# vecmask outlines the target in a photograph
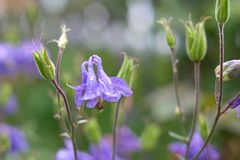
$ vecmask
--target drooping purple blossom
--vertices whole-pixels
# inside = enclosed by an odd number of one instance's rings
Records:
[[[98,103],[103,101],[104,100],[111,102],[117,102],[121,97],[122,96],[131,96],[132,92],[128,85],[123,79],[116,77],[108,77],[104,70],[103,70],[101,58],[98,55],[94,55],[90,57],[88,61],[84,61],[81,66],[82,74],[82,81],[80,86],[69,86],[75,90],[75,103],[77,106],[81,106],[85,101],[87,103],[87,107],[92,108],[94,108]],[[95,74],[94,66],[96,66],[96,72]]]
[[[28,144],[25,137],[24,133],[20,130],[14,127],[10,126],[6,124],[0,123],[0,137],[2,136],[7,137],[7,138],[9,142],[9,147],[7,151],[9,154],[14,155],[25,152],[28,150]]]
[[[118,154],[123,157],[127,157],[131,153],[139,151],[141,148],[140,140],[139,139],[128,127],[124,126],[120,128],[119,129],[117,135],[118,136],[118,140],[116,149]]]
[[[16,54],[15,53],[16,49],[13,45],[2,43],[0,43],[0,54],[1,52],[0,57],[0,75],[7,76],[15,74],[18,70],[18,67],[16,62],[15,59]]]
[[[0,75],[3,76],[14,76],[20,72],[32,75],[39,75],[37,69],[32,55],[32,51],[36,50],[36,48],[40,48],[42,46],[41,42],[36,40],[34,43],[34,45],[32,41],[24,41],[18,45],[4,43],[0,43]]]
[[[140,150],[140,141],[138,138],[129,128],[125,127],[120,127],[117,134],[118,138],[118,141],[116,151],[116,155],[115,160],[130,160],[129,156],[132,153]],[[108,135],[103,137],[102,138],[98,144],[90,144],[89,151],[89,153],[82,152],[78,151],[78,160],[83,160],[81,159],[88,160],[111,160],[112,158],[112,137]],[[72,160],[74,159],[73,154],[73,150],[72,145],[70,140],[66,140],[65,143],[65,148],[60,149],[57,153],[55,159],[58,160]]]
[[[74,160],[74,156],[72,144],[71,140],[67,139],[63,142],[65,143],[65,148],[61,148],[57,153],[55,157],[55,160]],[[77,151],[77,154],[78,160],[94,160],[92,156],[84,152]]]
[[[195,132],[193,136],[192,143],[191,141],[189,153],[187,157],[187,160],[193,158],[201,148],[204,143],[204,141],[200,134],[197,132]],[[209,144],[200,155],[197,160],[219,160],[219,153],[215,147],[213,145]],[[175,142],[176,143],[171,143],[168,148],[171,153],[177,158],[179,156],[183,156],[184,158],[186,151],[186,144]]]
[[[1,114],[4,115],[13,115],[16,111],[18,107],[18,105],[16,97],[13,95],[11,96],[10,96],[6,105],[4,106],[0,106],[0,116]]]
[[[231,109],[236,109],[237,111],[237,117],[240,118],[240,95],[238,95],[238,96],[230,100],[227,104],[230,105]]]

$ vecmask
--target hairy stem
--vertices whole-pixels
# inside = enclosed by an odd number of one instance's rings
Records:
[[[184,120],[182,107],[181,106],[179,94],[178,76],[177,61],[176,55],[176,51],[175,48],[171,48],[171,60],[172,66],[173,78],[174,88],[175,94],[177,105],[177,109],[179,113],[177,114],[179,119],[179,121],[181,128],[182,132],[185,134]]]
[[[189,153],[190,145],[192,141],[193,136],[196,128],[197,121],[199,110],[199,103],[200,87],[200,62],[194,62],[194,70],[195,92],[195,99],[193,115],[193,119],[192,126],[190,131],[189,138],[187,144],[186,154],[185,156],[187,159],[187,157]]]
[[[220,52],[219,57],[220,70],[219,85],[218,89],[219,89],[217,93],[217,110],[216,114],[212,127],[208,136],[204,144],[199,151],[193,158],[193,160],[196,160],[202,152],[206,147],[213,135],[217,124],[219,119],[221,115],[221,110],[223,94],[223,72],[224,54],[224,25],[218,24],[219,36],[220,36],[219,41],[219,48]]]
[[[71,128],[70,132],[71,130],[71,137],[74,153],[74,159],[77,160],[77,148],[76,144],[75,131],[75,125],[74,125],[71,113],[70,108],[67,97],[65,93],[59,85],[56,80],[52,80],[54,81],[51,81],[54,86],[57,90],[58,92],[62,97],[64,101],[65,107],[67,112],[68,120]]]
[[[120,107],[121,99],[117,102],[116,107],[114,118],[113,129],[113,136],[112,151],[112,160],[115,160],[116,152],[117,137],[117,130],[118,122],[118,118]]]

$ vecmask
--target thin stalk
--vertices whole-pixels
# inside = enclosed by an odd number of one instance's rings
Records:
[[[121,99],[117,102],[116,107],[114,118],[113,131],[113,136],[112,151],[112,160],[115,160],[116,151],[117,137],[117,130],[118,122],[118,118],[120,107]]]
[[[176,52],[175,48],[171,48],[171,60],[172,66],[173,78],[174,88],[175,94],[177,105],[177,109],[179,113],[177,114],[179,119],[179,121],[181,128],[182,132],[185,134],[184,120],[182,107],[181,106],[179,92],[178,77],[177,60],[176,56]]]
[[[208,136],[204,144],[199,151],[193,158],[192,160],[196,160],[202,152],[206,147],[212,137],[219,119],[221,115],[221,110],[223,94],[223,72],[224,54],[224,25],[218,24],[218,29],[220,37],[219,40],[219,47],[220,53],[219,57],[220,71],[219,83],[217,101],[217,110],[216,114],[212,127]]]
[[[77,160],[77,148],[76,144],[75,131],[75,125],[74,125],[71,113],[70,108],[67,97],[65,93],[56,81],[57,80],[52,80],[54,81],[51,81],[54,86],[57,90],[58,92],[62,97],[64,101],[65,107],[67,112],[68,118],[69,123],[71,128],[71,137],[74,153],[74,159]]]
[[[192,141],[193,136],[196,128],[197,121],[199,110],[199,103],[200,87],[200,62],[194,62],[194,70],[195,92],[195,100],[194,104],[193,119],[192,125],[189,137],[187,144],[186,154],[185,156],[187,159],[187,157],[189,153],[190,145]]]
[[[61,48],[59,48],[58,53],[56,64],[56,80],[59,85],[60,83],[60,71],[61,61],[63,53],[63,49]],[[60,119],[62,122],[62,128],[64,128],[69,134],[69,130],[65,122],[64,117],[62,113],[60,95],[58,91],[56,89],[57,99],[59,109]]]

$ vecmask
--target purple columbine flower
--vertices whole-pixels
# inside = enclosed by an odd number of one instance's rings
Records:
[[[90,154],[93,156],[94,160],[111,160],[112,158],[112,146],[110,142],[109,144],[109,140],[108,137],[103,137],[105,138],[102,138],[100,142],[98,143],[100,144],[92,144],[90,147]],[[118,154],[117,154],[115,158],[115,160],[127,160],[123,158],[120,158]]]
[[[26,152],[28,148],[28,144],[25,137],[23,132],[20,130],[14,127],[10,126],[6,124],[0,123],[0,137],[3,136],[8,138],[9,144],[8,153],[12,155],[15,155],[24,152]]]
[[[140,150],[141,148],[141,144],[139,139],[128,127],[124,126],[120,128],[119,129],[117,135],[118,137],[117,148],[117,153],[122,157],[127,157],[132,153]]]
[[[92,108],[94,108],[97,104],[101,104],[105,100],[111,102],[116,102],[120,99],[122,95],[125,96],[130,96],[132,95],[132,91],[129,87],[127,83],[122,79],[117,77],[108,77],[106,73],[104,71],[102,66],[102,62],[100,57],[96,55],[94,55],[90,57],[88,61],[84,61],[81,66],[82,74],[82,81],[80,86],[69,86],[75,90],[75,103],[77,106],[81,106],[86,100],[87,104],[87,107]],[[96,66],[96,72],[95,74],[94,66]]]
[[[231,109],[237,109],[237,117],[240,118],[240,95],[238,95],[238,96],[230,100],[227,104],[230,105]]]
[[[192,143],[191,141],[189,153],[187,157],[187,159],[192,159],[197,153],[201,148],[204,143],[204,141],[201,136],[198,132],[195,132],[193,136]],[[219,153],[215,147],[213,145],[209,144],[200,155],[197,160],[219,160]],[[184,158],[186,151],[186,144],[180,143],[171,143],[168,148],[171,153],[177,158],[179,156],[183,156]]]
[[[8,101],[6,105],[4,106],[0,106],[0,116],[1,114],[4,115],[13,115],[16,111],[18,107],[18,105],[16,97],[13,95],[11,96],[10,96]]]
[[[120,128],[119,129],[117,133],[117,139],[116,154],[117,152],[116,160],[127,160],[131,159],[129,157],[131,153],[138,151],[141,149],[140,141],[139,139],[128,127],[124,126]],[[112,137],[110,136],[104,136],[98,145],[94,144],[92,144],[90,148],[90,153],[96,158],[93,160],[111,160],[112,156]]]
[[[65,148],[61,148],[57,153],[55,157],[55,160],[74,160],[74,156],[72,144],[71,140],[67,139],[63,142],[65,143]],[[78,160],[94,160],[92,156],[84,152],[77,151],[77,154]]]
[[[16,49],[13,45],[1,43],[0,46],[0,75],[6,76],[13,75],[18,71],[17,62],[16,64],[15,58],[16,54],[15,53]]]

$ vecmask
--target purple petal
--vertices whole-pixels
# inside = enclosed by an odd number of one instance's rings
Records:
[[[117,149],[117,153],[122,156],[126,156],[133,152],[139,151],[141,147],[140,141],[138,137],[127,127],[124,126],[124,127],[119,128],[118,133],[118,138]]]
[[[94,74],[93,62],[92,64],[91,59],[89,59],[88,64],[88,76],[86,82],[86,86],[84,94],[82,98],[80,99],[85,100],[90,100],[98,97],[100,94],[98,86],[98,84],[95,73]]]
[[[132,95],[133,92],[132,91],[129,87],[128,85],[123,79],[115,77],[111,77],[111,80],[114,86],[116,91],[120,93],[118,94],[124,95],[122,96],[127,96],[127,97]]]
[[[88,108],[94,108],[96,106],[98,102],[98,98],[94,98],[94,99],[89,100],[86,105]]]
[[[86,87],[86,84],[82,84],[79,86],[72,86],[67,83],[67,86],[73,89],[74,89],[75,92],[74,99],[76,106],[80,107],[80,105],[81,107],[84,101],[82,99],[84,91]]]

